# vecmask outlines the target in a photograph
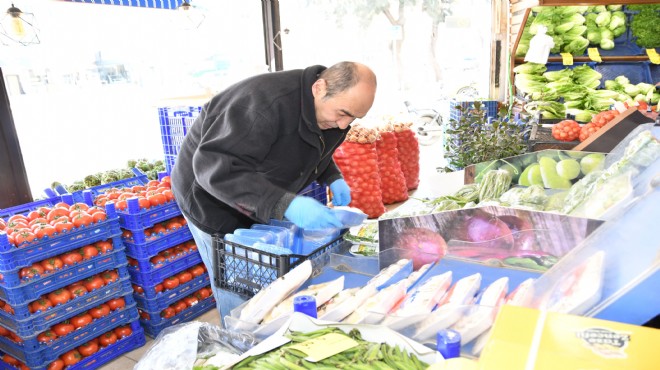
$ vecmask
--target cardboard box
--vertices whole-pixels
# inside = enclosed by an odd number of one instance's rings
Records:
[[[660,340],[660,330],[585,317],[555,313],[507,305],[502,308],[495,322],[491,336],[479,360],[479,369],[495,370],[500,369],[512,370],[521,369],[529,370],[614,369],[630,369],[641,370],[658,368],[658,344]]]

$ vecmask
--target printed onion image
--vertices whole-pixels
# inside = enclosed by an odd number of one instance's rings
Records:
[[[447,244],[444,238],[438,233],[426,228],[415,227],[406,229],[399,235],[395,247],[404,249],[406,252],[404,257],[413,260],[413,269],[417,270],[422,266],[429,263],[440,260],[447,253]]]
[[[513,249],[519,251],[533,251],[538,249],[535,234],[531,222],[517,216],[508,215],[498,216],[498,218],[506,224],[513,234],[514,242]]]

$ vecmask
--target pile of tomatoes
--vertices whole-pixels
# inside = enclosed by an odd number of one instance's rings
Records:
[[[129,324],[124,326],[121,326],[107,332],[89,341],[78,347],[63,354],[56,360],[49,364],[48,370],[61,370],[68,366],[77,364],[83,359],[92,355],[104,348],[110,346],[118,341],[131,335],[132,330]]]
[[[210,286],[201,288],[192,294],[182,299],[177,301],[161,311],[160,316],[164,319],[168,319],[173,317],[177,315],[185,310],[194,306],[200,302],[212,296],[212,291]],[[138,309],[140,316],[143,320],[151,320],[150,314],[142,310]]]
[[[149,228],[144,229],[143,233],[146,241],[152,241],[164,236],[168,234],[176,231],[180,229],[185,225],[187,225],[187,222],[183,216],[178,216],[156,224]],[[122,229],[122,240],[130,242],[134,241],[133,231],[126,229]]]
[[[103,255],[109,253],[113,250],[113,244],[111,239],[96,242],[46,259],[32,264],[31,266],[25,267],[19,270],[19,275],[20,279],[26,281],[48,275],[66,267],[72,266],[84,261],[89,260],[99,255]]]
[[[166,278],[160,283],[155,285],[154,288],[156,294],[160,293],[160,292],[174,289],[183,284],[187,283],[192,280],[202,275],[207,271],[203,263],[199,264],[191,267],[186,270],[179,272],[179,273]],[[135,293],[140,294],[144,294],[144,289],[142,286],[135,284],[132,285]]]
[[[44,206],[25,214],[18,214],[11,216],[6,220],[0,218],[0,232],[4,232],[8,235],[9,242],[18,247],[23,247],[47,237],[53,237],[76,228],[85,227],[97,223],[105,221],[107,217],[105,208],[96,206],[90,207],[85,203],[79,202],[72,205],[62,202],[60,202],[51,207]]]
[[[158,253],[157,255],[150,258],[150,263],[154,268],[158,268],[162,267],[168,263],[173,262],[190,254],[191,253],[196,253],[198,249],[193,239],[172,247],[166,249]],[[135,259],[127,256],[129,266],[139,271],[139,262]]]
[[[28,305],[30,313],[44,312],[49,309],[67,303],[76,298],[115,282],[119,280],[119,275],[117,270],[108,270],[71,284],[67,287],[61,288],[45,294]],[[13,315],[15,311],[11,305],[0,300],[0,308],[6,312]]]
[[[140,209],[148,209],[174,201],[174,196],[171,190],[170,179],[168,175],[160,181],[156,180],[150,180],[146,185],[136,185],[131,187],[121,188],[112,188],[103,193],[96,196],[94,200],[94,206],[104,207],[106,203],[111,202],[115,203],[115,209],[119,211],[125,211],[128,207],[127,200],[134,197],[137,197]]]

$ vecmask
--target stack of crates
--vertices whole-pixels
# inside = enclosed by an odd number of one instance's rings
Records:
[[[161,136],[163,147],[166,170],[169,175],[174,165],[177,154],[185,136],[189,130],[192,124],[201,111],[202,106],[186,106],[184,107],[164,107],[158,108],[160,125]]]
[[[205,268],[190,231],[177,204],[172,198],[161,204],[141,207],[138,198],[135,196],[126,198],[126,208],[117,210],[122,243],[126,246],[125,253],[128,259],[128,272],[142,327],[147,335],[155,338],[163,329],[173,325],[191,320],[215,307],[215,301],[211,292],[209,275]],[[115,192],[136,187],[149,188],[149,179],[137,169],[133,169],[136,177],[98,186],[73,194],[75,198],[80,199],[88,204],[96,204],[107,191]],[[153,180],[152,186],[170,187],[165,182]]]
[[[35,369],[59,368],[67,366],[71,369],[97,367],[145,344],[144,330],[140,327],[137,306],[133,296],[118,216],[113,207],[87,209],[84,214],[100,215],[83,223],[63,221],[56,225],[58,231],[53,232],[50,226],[35,226],[61,214],[68,214],[79,209],[85,210],[85,205],[76,202],[70,193],[60,196],[54,195],[48,199],[0,210],[0,307],[0,357],[0,369],[26,368]],[[42,235],[36,231],[51,231]]]

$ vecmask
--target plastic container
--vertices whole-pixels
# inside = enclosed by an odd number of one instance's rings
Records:
[[[126,254],[131,257],[137,259],[143,259],[152,257],[156,255],[160,252],[169,248],[193,239],[192,235],[187,225],[184,225],[182,228],[165,234],[154,239],[155,240],[146,241],[143,232],[137,232],[133,234],[133,240],[131,241],[123,239],[123,242],[126,247]]]
[[[361,225],[367,218],[369,216],[360,210],[360,209],[352,207],[345,207],[335,207],[331,209],[335,215],[342,223],[344,228],[348,228]]]
[[[259,224],[255,224],[250,227],[256,230],[263,230],[272,232],[276,238],[276,245],[287,248],[291,248],[293,243],[293,236],[289,229],[281,226],[269,225]]]
[[[317,307],[316,300],[313,296],[305,295],[295,296],[293,303],[294,312],[299,312],[307,315],[314,318],[317,318]]]
[[[446,359],[459,357],[461,348],[461,337],[459,333],[455,331],[450,329],[438,331],[437,338],[437,349],[442,355]]]
[[[98,352],[84,358],[77,364],[67,367],[67,370],[86,369],[97,368],[106,363],[122,355],[142,346],[146,343],[146,339],[144,335],[144,331],[140,326],[138,320],[131,322],[132,335],[120,339],[115,343],[106,347],[100,348]],[[37,370],[45,370],[51,362],[57,359],[57,357],[63,353],[47,351],[45,362],[40,362],[40,359],[32,357],[32,354],[27,354],[27,365],[30,369]],[[5,370],[15,370],[16,368],[4,362],[0,362],[0,369]],[[95,333],[100,336],[103,333]]]
[[[250,298],[260,290],[307,259],[311,259],[316,268],[325,265],[329,259],[329,252],[340,245],[342,240],[340,236],[328,243],[320,246],[306,254],[298,254],[282,255],[271,253],[223,239],[216,235],[213,239],[214,260],[213,264],[215,281],[216,286],[235,293],[246,298]]]
[[[604,88],[606,80],[614,80],[617,76],[624,75],[629,79],[631,84],[637,84],[641,82],[654,84],[659,81],[652,81],[649,62],[609,62],[605,63],[598,63],[594,69],[602,75],[600,88]]]
[[[124,267],[117,268],[120,277],[118,281],[107,285],[102,288],[90,292],[83,296],[73,299],[65,304],[53,307],[45,312],[38,312],[31,315],[27,304],[14,306],[14,316],[4,311],[0,311],[0,324],[6,328],[25,338],[47,329],[54,324],[61,321],[77,315],[96,306],[101,302],[114,298],[127,295],[133,292],[129,278],[126,274]]]
[[[298,195],[308,196],[313,198],[317,200],[323,204],[326,205],[328,201],[327,198],[327,191],[326,187],[322,185],[315,181],[314,181],[298,193]]]
[[[202,261],[199,251],[173,261],[165,263],[161,267],[157,267],[151,264],[148,259],[146,260],[138,260],[138,267],[137,269],[131,266],[128,267],[128,272],[131,278],[132,282],[142,286],[153,286],[161,282],[166,278],[189,268],[202,262]]]
[[[18,268],[8,272],[2,271],[4,279],[0,286],[0,298],[6,302],[13,306],[26,304],[39,298],[41,295],[69,285],[75,282],[102,272],[113,269],[117,266],[126,265],[126,258],[122,244],[118,237],[113,238],[113,250],[109,253],[97,256],[89,260],[81,262],[72,266],[67,266],[53,273],[27,280],[20,280],[19,272]]]
[[[277,236],[273,233],[269,231],[265,230],[248,229],[240,228],[234,230],[233,234],[236,236],[255,238],[259,240],[260,242],[268,244],[274,244],[277,240]]]
[[[195,278],[185,284],[181,284],[174,289],[164,291],[157,293],[152,289],[147,290],[147,287],[142,287],[145,291],[144,295],[134,294],[134,298],[139,308],[149,312],[160,312],[171,304],[185,297],[210,284],[210,278],[207,272]],[[150,294],[146,293],[148,292],[153,292]]]
[[[168,319],[165,319],[160,316],[160,311],[154,312],[144,311],[149,314],[150,318],[149,320],[140,319],[140,323],[144,330],[146,335],[155,338],[164,329],[177,324],[190,321],[208,311],[216,307],[216,303],[213,296],[211,296],[203,300],[191,307],[189,307],[178,314]]]

